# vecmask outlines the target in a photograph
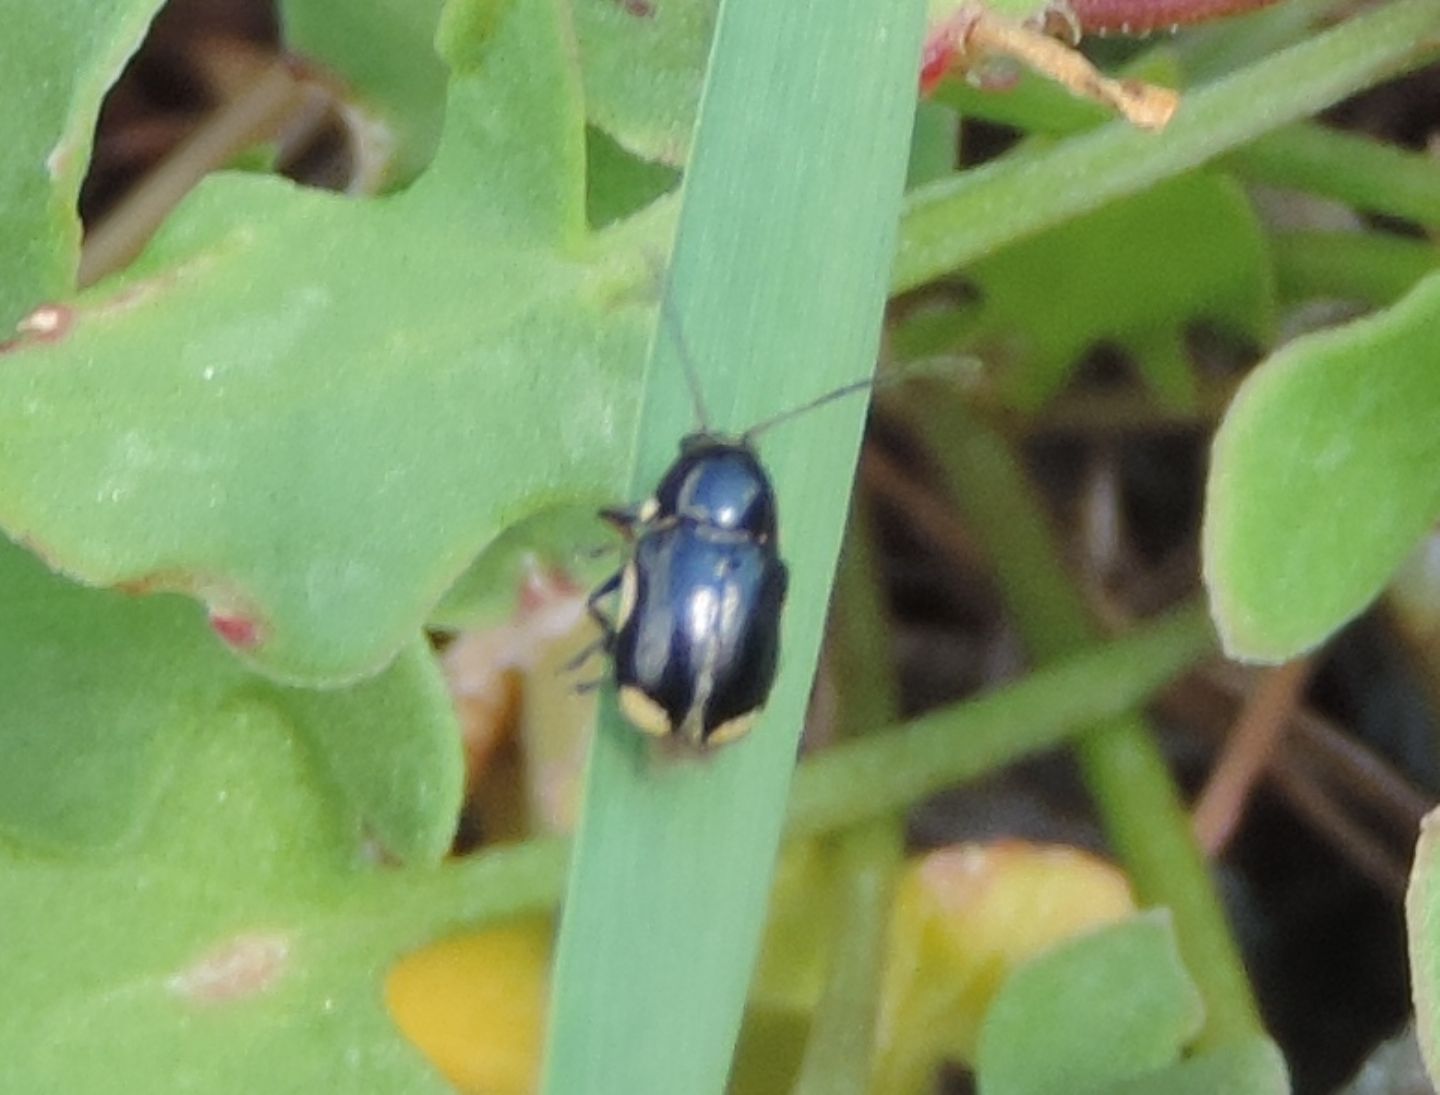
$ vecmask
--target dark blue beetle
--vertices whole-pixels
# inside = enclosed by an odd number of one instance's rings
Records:
[[[711,431],[695,369],[679,325],[667,309],[669,294],[661,290],[661,318],[670,329],[691,393],[700,429],[682,439],[679,456],[664,474],[653,496],[639,506],[600,512],[633,543],[625,565],[592,593],[586,606],[602,630],[602,645],[611,654],[620,707],[630,722],[645,733],[700,749],[733,741],[747,733],[767,700],[777,671],[781,612],[788,583],[787,569],[778,552],[776,495],[754,446],[755,437],[770,427],[843,396],[872,388],[872,380],[857,381],[759,424],[736,438]],[[619,601],[613,620],[600,609],[599,602],[619,591]]]
[[[601,623],[612,657],[620,707],[635,727],[658,737],[675,737],[696,748],[728,743],[745,734],[764,705],[774,681],[778,659],[780,615],[787,587],[787,570],[778,552],[774,490],[748,436],[732,440],[705,431],[684,438],[679,456],[666,473],[653,497],[635,510],[604,510],[601,515],[634,539],[632,554],[620,571],[595,591],[589,602],[592,614]],[[619,590],[619,606],[613,622],[598,610],[597,601]]]
[[[654,496],[636,508],[603,510],[600,514],[634,542],[624,567],[593,592],[587,608],[602,629],[604,647],[611,653],[620,707],[631,723],[649,735],[677,740],[698,749],[733,741],[747,733],[769,697],[778,666],[780,619],[789,576],[778,550],[776,494],[754,447],[755,436],[774,425],[840,397],[871,388],[871,380],[852,383],[732,437],[709,431],[697,381],[677,329],[675,334],[703,429],[682,439],[679,456],[663,476]],[[613,620],[600,610],[599,601],[619,591],[619,604]]]

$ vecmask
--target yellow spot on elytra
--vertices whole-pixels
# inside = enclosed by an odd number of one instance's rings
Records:
[[[619,707],[629,722],[645,733],[657,737],[667,737],[672,731],[672,726],[668,715],[662,706],[636,686],[624,686],[619,691]]]
[[[718,726],[705,738],[705,746],[719,746],[731,743],[745,736],[753,727],[759,715],[758,709],[725,721]]]

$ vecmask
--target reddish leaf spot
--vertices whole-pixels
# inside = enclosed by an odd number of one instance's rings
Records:
[[[74,162],[76,149],[76,142],[68,136],[54,146],[46,158],[46,167],[49,177],[53,180],[57,180],[68,174]]]
[[[239,649],[251,649],[258,645],[260,640],[259,628],[255,620],[249,617],[212,612],[209,618],[211,627],[227,644]]]
[[[200,1004],[220,1004],[254,996],[272,987],[284,973],[289,957],[289,938],[280,934],[256,934],[238,937],[222,944],[170,977],[165,984],[172,992]]]
[[[55,305],[45,305],[37,308],[19,322],[16,330],[21,334],[39,340],[53,341],[62,338],[69,329],[73,315],[70,309]]]
[[[16,327],[16,336],[0,343],[0,352],[6,352],[34,342],[52,342],[62,340],[72,327],[74,312],[65,306],[47,304],[39,307],[19,321]]]
[[[617,0],[621,8],[629,14],[638,18],[652,18],[655,14],[655,5],[649,0]]]

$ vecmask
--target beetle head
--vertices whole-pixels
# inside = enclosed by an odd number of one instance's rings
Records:
[[[704,434],[693,434],[682,440],[680,456],[665,475],[655,493],[659,516],[675,516],[726,531],[746,534],[761,540],[773,539],[776,529],[776,511],[774,495],[769,479],[754,450],[748,443]]]

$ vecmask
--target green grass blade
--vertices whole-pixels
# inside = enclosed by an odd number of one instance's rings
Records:
[[[782,543],[793,573],[780,680],[765,719],[749,739],[703,761],[670,763],[655,757],[607,700],[591,757],[556,966],[546,1077],[550,1092],[702,1092],[722,1089],[760,936],[767,889],[847,502],[863,412],[858,399],[786,425],[762,446],[782,503]],[[715,427],[740,428],[870,371],[876,351],[913,108],[923,8],[916,0],[836,0],[824,6],[729,0],[722,7],[686,183],[671,274],[672,309],[694,357]],[[647,495],[693,421],[673,337],[658,339],[643,403],[632,497]]]

